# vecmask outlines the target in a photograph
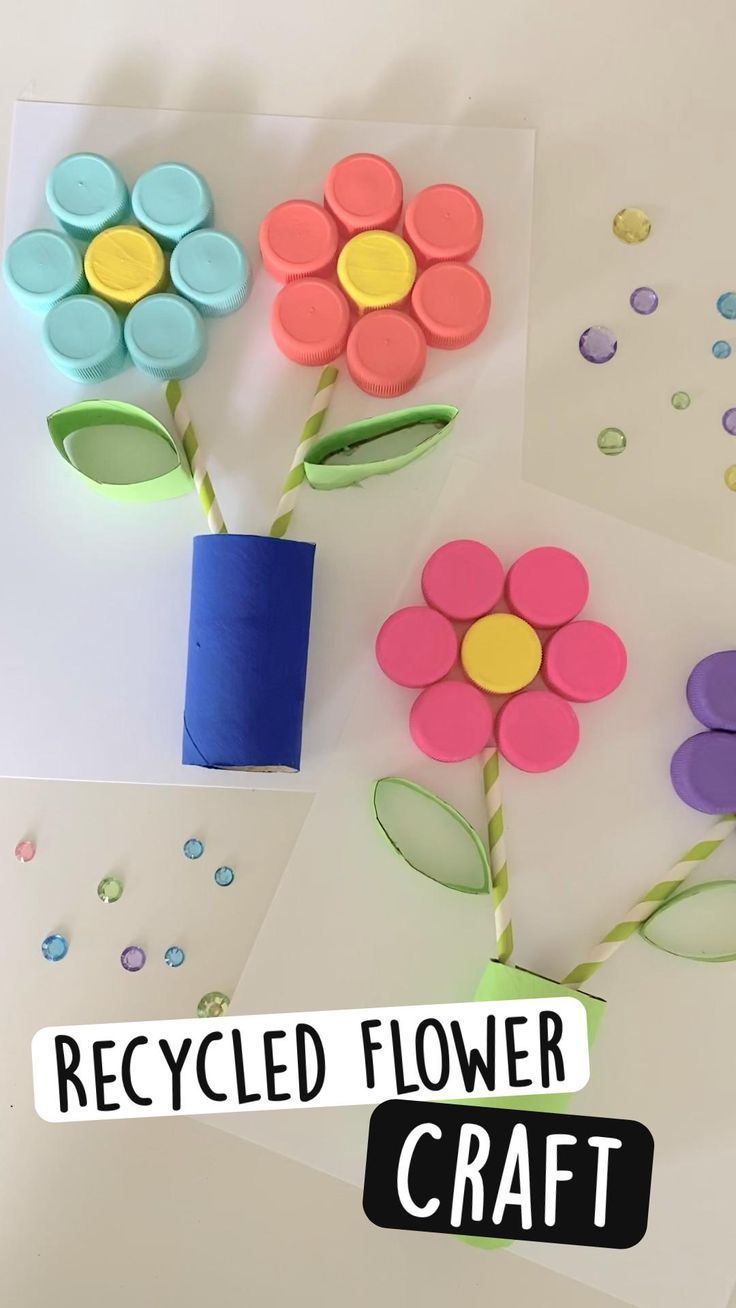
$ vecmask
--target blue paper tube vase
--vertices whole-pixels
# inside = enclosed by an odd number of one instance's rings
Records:
[[[211,768],[298,771],[300,767],[315,548],[313,544],[256,535],[213,534],[194,538],[188,658],[184,721],[183,763]]]

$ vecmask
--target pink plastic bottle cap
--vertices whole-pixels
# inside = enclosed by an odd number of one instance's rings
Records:
[[[267,214],[260,227],[260,247],[264,266],[271,276],[279,282],[287,283],[300,278],[321,275],[331,271],[336,259],[339,234],[332,216],[321,206],[309,200],[290,200],[278,205]]]
[[[480,244],[483,233],[483,213],[476,199],[464,188],[451,184],[437,184],[424,189],[413,198],[407,207],[404,223],[404,237],[413,247],[418,260],[425,266],[440,261],[467,261],[474,255]]]
[[[420,750],[433,759],[443,762],[459,762],[480,754],[491,738],[493,719],[490,703],[480,690],[464,682],[441,682],[422,691],[412,706],[410,717],[410,734]]]
[[[491,309],[491,291],[481,273],[468,264],[447,262],[434,264],[421,273],[414,286],[411,298],[412,309],[425,334],[428,344],[436,348],[455,349],[468,345],[481,334],[487,323]]]
[[[398,172],[390,162],[379,156],[368,153],[356,153],[342,159],[332,167],[325,183],[325,204],[349,238],[363,231],[377,228],[392,230],[398,223],[403,203],[403,185]]]
[[[449,542],[435,551],[425,565],[422,576],[422,589],[426,602],[451,619],[459,621],[471,621],[491,612],[502,596],[504,581],[504,570],[499,558],[489,547],[479,541],[463,539]]]
[[[534,773],[546,772],[558,768],[568,761],[578,745],[580,732],[578,720],[574,710],[568,702],[547,691],[529,690],[516,695],[505,703],[497,716],[496,739],[499,750],[506,760],[521,770]]]
[[[584,620],[570,623],[554,633],[545,646],[543,668],[543,674],[548,685],[567,699],[579,702],[591,702],[603,698],[613,692],[623,680],[627,667],[627,654],[623,642],[609,626],[593,621]]]
[[[316,278],[311,278],[290,283],[282,288],[273,302],[271,323],[273,339],[283,354],[292,361],[309,366],[322,366],[338,357],[345,347],[350,324],[350,313],[347,301],[340,290],[332,283]]]
[[[458,639],[450,622],[442,614],[423,606],[411,606],[396,611],[382,625],[376,641],[376,656],[383,673],[399,685],[413,688],[426,687],[438,681],[448,673],[456,661],[458,652]]]
[[[366,393],[378,397],[393,397],[408,392],[419,380],[424,370],[427,350],[423,334],[416,322],[400,310],[387,309],[373,311],[361,317],[350,332],[347,347],[347,363],[350,374],[357,386]]]
[[[506,593],[509,606],[514,612],[533,625],[544,628],[558,627],[577,616],[587,601],[589,590],[588,574],[579,559],[568,551],[557,547],[540,547],[527,552],[512,565],[507,576]]]

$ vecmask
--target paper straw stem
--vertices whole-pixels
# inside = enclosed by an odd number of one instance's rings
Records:
[[[309,414],[302,430],[282,492],[273,523],[269,534],[274,537],[283,537],[289,528],[299,490],[305,479],[304,461],[310,446],[322,427],[332,396],[339,370],[331,365],[324,368],[319,379]]]
[[[507,862],[498,750],[491,746],[482,754],[483,782],[488,820],[488,836],[497,955],[499,961],[505,963],[510,960],[513,950],[513,936]]]
[[[177,432],[180,438],[191,469],[196,490],[211,532],[216,534],[227,533],[227,529],[191,420],[182,392],[181,383],[173,379],[165,387],[166,400]]]
[[[617,923],[589,953],[586,960],[574,968],[563,980],[563,984],[578,986],[590,978],[651,915],[664,901],[674,894],[693,869],[713,854],[736,828],[736,815],[729,814],[717,819],[708,832],[705,838],[688,850],[670,870],[667,879],[654,885],[629,912],[623,920]]]

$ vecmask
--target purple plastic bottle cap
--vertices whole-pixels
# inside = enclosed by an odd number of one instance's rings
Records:
[[[687,700],[693,714],[703,726],[719,730],[736,731],[736,650],[725,650],[711,654],[700,661],[691,672],[686,689]]]
[[[705,731],[689,738],[676,750],[671,763],[671,779],[675,790],[681,799],[691,807],[708,814],[723,815],[736,810],[736,734],[720,731]]]

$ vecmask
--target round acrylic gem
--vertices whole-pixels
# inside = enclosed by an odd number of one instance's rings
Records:
[[[98,885],[97,890],[98,897],[105,903],[115,903],[121,898],[124,888],[122,881],[116,877],[106,877],[101,880]]]
[[[220,992],[207,992],[200,1000],[197,1007],[197,1017],[210,1018],[225,1016],[229,1008],[230,1000],[226,995]]]
[[[623,242],[629,244],[641,243],[649,237],[651,230],[651,221],[646,213],[637,207],[627,207],[622,209],[615,215],[612,226],[614,234]]]
[[[33,841],[25,839],[20,841],[16,846],[14,851],[15,857],[19,862],[24,863],[30,862],[34,857],[36,853],[36,846]]]
[[[736,320],[736,291],[731,291],[721,294],[718,298],[716,304],[719,313],[725,318],[731,320]]]
[[[687,392],[681,391],[676,391],[671,397],[671,401],[672,407],[679,411],[684,411],[691,405],[691,397]]]
[[[715,341],[712,347],[712,353],[715,358],[720,359],[724,359],[729,358],[732,352],[732,348],[729,342],[721,339]]]
[[[606,427],[598,433],[597,442],[597,446],[600,452],[609,456],[614,456],[619,454],[626,449],[627,441],[626,435],[621,429],[614,427]]]
[[[732,407],[724,412],[722,419],[722,424],[727,433],[732,435],[736,435],[736,407]]]
[[[164,958],[166,965],[172,968],[178,968],[184,963],[186,955],[184,950],[178,946],[172,945],[165,951]]]
[[[729,490],[736,491],[736,463],[728,467],[724,472],[724,481]]]
[[[41,951],[44,958],[48,961],[55,962],[63,960],[68,952],[69,946],[68,940],[62,935],[57,933],[53,933],[44,939],[41,946]]]
[[[133,972],[138,972],[143,968],[146,962],[146,954],[142,947],[135,945],[130,945],[123,950],[120,957],[121,964],[126,971]]]
[[[190,838],[185,841],[183,848],[184,855],[191,860],[195,860],[201,857],[204,852],[204,845],[202,841],[196,838]]]
[[[581,335],[579,341],[579,349],[582,356],[586,361],[596,364],[606,363],[613,358],[617,350],[617,338],[608,328],[601,326],[590,326]]]
[[[638,314],[647,316],[653,313],[658,307],[659,302],[657,293],[652,287],[638,287],[631,293],[630,300],[630,304],[633,310]]]
[[[222,866],[217,868],[214,874],[214,880],[217,885],[221,887],[228,887],[235,881],[235,873],[233,869],[227,866]]]

